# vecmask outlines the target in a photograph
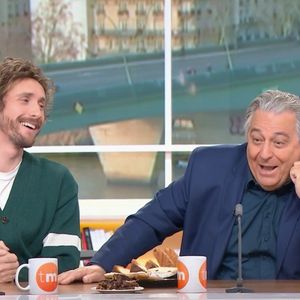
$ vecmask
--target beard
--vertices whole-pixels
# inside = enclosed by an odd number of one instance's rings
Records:
[[[20,129],[23,125],[21,125],[21,122],[26,122],[26,121],[30,122],[30,120],[28,117],[27,119],[20,117],[15,120],[9,119],[11,118],[6,117],[2,115],[0,115],[0,129],[17,148],[26,148],[30,147],[34,144],[36,137],[38,134],[40,130],[38,132],[33,135],[28,135],[26,136],[21,134]],[[41,121],[34,120],[34,124],[38,124],[38,128],[41,128]]]

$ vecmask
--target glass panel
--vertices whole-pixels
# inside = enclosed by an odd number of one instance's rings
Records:
[[[55,132],[52,132],[41,134],[37,138],[35,145],[37,146],[64,145],[116,145],[155,144],[160,144],[163,137],[163,122],[162,118],[154,118],[132,119],[114,122],[102,123],[93,124],[88,115],[83,118],[88,118],[84,121],[91,124],[87,124],[82,128],[70,130],[64,130],[62,129]],[[50,117],[50,121],[48,121],[49,126],[54,126],[59,125],[58,122],[52,124],[55,120]],[[46,124],[44,132],[48,130]],[[115,111],[119,110],[118,106],[116,106]],[[60,119],[63,123],[63,114]],[[122,114],[121,110],[119,113]]]
[[[88,16],[86,25],[88,32],[87,36],[88,50],[85,57],[89,59],[79,64],[59,64],[60,71],[58,73],[55,65],[48,69],[47,74],[55,80],[59,89],[55,100],[56,102],[52,116],[53,121],[47,124],[43,132],[44,136],[51,134],[65,134],[65,129],[71,133],[84,136],[80,141],[74,139],[64,140],[63,144],[93,144],[97,145],[110,144],[160,144],[163,130],[163,82],[162,29],[154,31],[152,29],[154,20],[152,4],[123,1],[93,1],[86,7]],[[68,68],[72,68],[72,76]],[[153,56],[156,52],[161,54]],[[73,70],[74,65],[79,66]]]
[[[55,82],[56,92],[53,110],[47,123],[43,129],[36,145],[57,145],[126,144],[161,144],[163,132],[164,104],[163,18],[163,8],[162,1],[115,1],[93,0],[88,1],[34,0],[2,0],[0,4],[0,58],[7,56],[18,56],[34,59],[36,63],[41,65],[47,75]],[[113,132],[112,140],[103,136],[103,131]],[[124,138],[130,132],[132,137]]]
[[[172,11],[173,71],[173,142],[182,144],[193,143],[205,144],[224,143],[239,143],[244,141],[243,122],[245,109],[252,99],[266,89],[280,89],[295,93],[300,95],[299,76],[300,58],[299,31],[300,1],[294,0],[285,2],[276,0],[256,1],[237,0],[207,1],[184,0],[174,2]]]
[[[190,157],[190,152],[177,152],[173,154],[173,161],[172,168],[173,180],[176,180],[183,176],[185,172],[188,163],[189,155]]]
[[[152,198],[154,193],[160,188],[164,186],[164,154],[160,153],[146,153],[105,153],[99,154],[95,153],[51,154],[35,154],[58,162],[67,166],[77,181],[79,186],[79,199],[125,199],[136,198],[141,199],[145,198],[148,199]]]
[[[1,0],[0,3],[0,60],[7,56],[14,56],[23,57],[29,59],[33,58],[32,57],[31,30],[31,20],[29,6],[29,0]]]

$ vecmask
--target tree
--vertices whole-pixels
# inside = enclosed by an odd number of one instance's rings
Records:
[[[218,41],[219,45],[224,46],[226,52],[228,68],[233,71],[233,65],[230,50],[230,46],[236,46],[236,30],[237,26],[235,18],[235,13],[237,2],[230,0],[224,0],[216,3],[214,9],[211,8],[212,6],[209,0],[207,0],[204,4],[203,8],[206,8],[206,11],[210,11],[211,17],[212,15],[211,22],[212,20],[211,26],[216,28],[219,33],[219,37]]]
[[[247,9],[248,13],[251,17],[252,22],[247,24],[248,28],[252,28],[252,35],[255,34],[258,38],[262,39],[266,38],[273,39],[293,39],[300,40],[300,24],[299,20],[300,12],[300,1],[296,0],[292,0],[278,1],[273,0],[271,4],[270,1],[252,1]]]
[[[285,1],[277,3],[277,8],[275,12],[277,18],[276,19],[280,29],[279,30],[280,35],[285,38],[290,38],[299,40],[300,38],[300,24],[299,20],[300,12],[300,5],[299,1],[291,0],[285,0]]]
[[[85,39],[81,29],[81,25],[77,22],[75,22],[71,11],[71,3],[59,0],[42,0],[38,6],[33,16],[32,23],[32,36],[33,40],[32,42],[33,52],[35,59],[38,63],[49,63],[69,60],[70,61],[77,60],[84,50]]]

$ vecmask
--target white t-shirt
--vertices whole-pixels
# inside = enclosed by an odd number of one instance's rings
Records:
[[[3,210],[6,204],[15,178],[20,166],[21,162],[20,160],[20,163],[12,170],[8,172],[0,172],[0,208]]]

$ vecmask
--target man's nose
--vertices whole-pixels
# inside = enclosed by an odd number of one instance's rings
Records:
[[[30,115],[34,117],[41,117],[43,115],[44,111],[41,107],[39,103],[31,103],[30,110]]]
[[[260,154],[261,157],[266,160],[267,159],[268,159],[273,156],[272,148],[270,144],[270,143],[265,142],[267,143],[263,143],[261,147]]]

